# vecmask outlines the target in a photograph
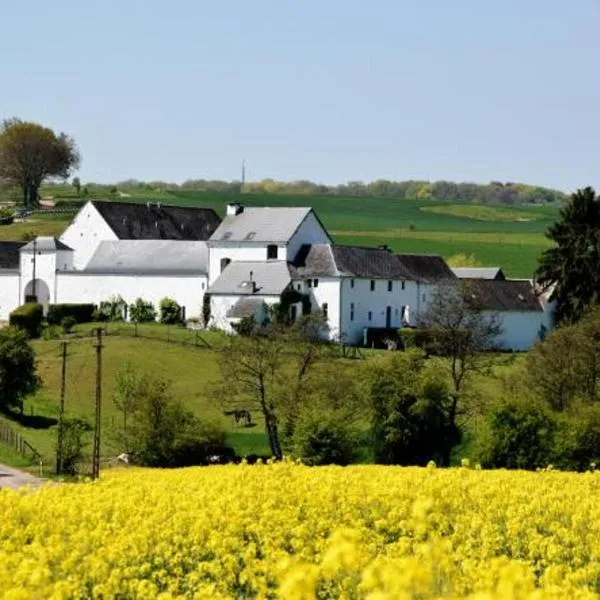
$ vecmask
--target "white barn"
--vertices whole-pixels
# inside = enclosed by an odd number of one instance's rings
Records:
[[[505,281],[501,270],[454,273],[439,255],[395,254],[386,247],[360,247],[335,244],[311,207],[245,207],[239,204],[230,205],[223,220],[211,209],[90,201],[82,208],[59,239],[41,237],[31,242],[0,242],[0,320],[7,320],[10,312],[33,295],[46,307],[52,303],[97,303],[119,294],[128,304],[140,297],[157,305],[166,295],[178,301],[188,318],[201,316],[207,293],[210,306],[210,325],[228,331],[243,317],[252,316],[259,322],[267,318],[269,306],[279,302],[284,291],[293,290],[326,316],[331,339],[361,345],[367,329],[397,328],[417,325],[435,287],[472,276],[486,310],[500,316],[505,331],[498,345],[507,349],[521,350],[529,348],[550,326],[550,310],[533,292],[532,283]],[[299,316],[304,308],[300,302],[290,306],[291,316]]]

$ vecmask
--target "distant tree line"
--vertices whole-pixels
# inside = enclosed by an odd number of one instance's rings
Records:
[[[365,196],[394,198],[516,205],[523,204],[544,204],[562,202],[568,198],[562,191],[519,183],[493,181],[488,184],[460,183],[445,181],[432,182],[419,180],[393,181],[380,179],[370,182],[352,181],[339,185],[325,185],[306,180],[290,181],[278,181],[271,179],[243,183],[236,181],[209,180],[203,179],[187,180],[180,184],[161,181],[145,182],[132,179],[110,185],[87,183],[86,188],[91,191],[104,188],[109,191],[158,191],[175,190],[206,191],[232,194],[241,192],[245,193],[350,196]]]

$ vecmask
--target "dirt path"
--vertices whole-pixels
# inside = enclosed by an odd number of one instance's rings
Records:
[[[37,486],[41,484],[42,480],[22,471],[17,470],[2,464],[0,464],[0,488],[11,488],[15,489],[27,485]]]

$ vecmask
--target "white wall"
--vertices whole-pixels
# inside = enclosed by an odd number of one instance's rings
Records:
[[[330,239],[313,212],[310,212],[304,220],[298,229],[289,241],[287,246],[286,259],[289,261],[293,261],[300,248],[304,244],[323,244],[330,243]]]
[[[75,251],[73,266],[77,269],[81,269],[88,263],[101,241],[118,240],[116,235],[92,204],[89,202],[82,207],[71,223],[59,239]]]
[[[20,296],[20,281],[19,274],[17,271],[3,270],[0,273],[0,321],[7,321],[11,312],[21,304],[22,304]]]
[[[230,323],[239,321],[239,319],[234,319],[227,317],[228,311],[241,299],[247,296],[233,295],[215,295],[211,294],[211,318],[209,322],[209,326],[213,326],[232,334],[233,330]],[[254,295],[251,297],[264,301],[268,307],[279,302],[280,296],[262,296]]]
[[[35,257],[35,279],[44,283],[36,289],[36,294],[40,303],[46,308],[48,304],[56,302],[56,261],[57,255],[56,251],[43,251],[37,250]],[[33,281],[34,259],[33,250],[20,250],[20,270],[22,282],[22,288],[23,302],[26,289],[29,283]],[[45,294],[46,287],[49,294],[47,298]]]
[[[207,278],[203,275],[143,275],[121,274],[87,274],[75,272],[58,272],[57,277],[57,303],[93,303],[97,304],[116,295],[121,295],[128,304],[132,303],[139,297],[153,303],[158,311],[158,306],[161,299],[165,297],[172,298],[185,308],[187,318],[194,317],[201,317],[203,299],[207,284]]]
[[[340,278],[311,278],[311,287],[307,287],[307,279],[299,280],[295,280],[292,285],[293,289],[301,293],[309,295],[311,302],[313,313],[318,309],[322,310],[324,304],[327,304],[327,311],[329,331],[329,338],[333,340],[339,340],[340,334]],[[314,288],[314,280],[318,279],[318,285]],[[299,308],[299,316],[302,314]]]
[[[551,316],[549,312],[540,312],[528,311],[518,312],[483,313],[489,318],[493,315],[499,318],[502,328],[502,332],[495,342],[496,345],[505,350],[522,351],[529,350],[536,342],[540,340],[539,336],[542,324],[546,327],[547,334],[550,333],[551,325]]]
[[[409,306],[408,313],[411,325],[416,324],[418,301],[418,285],[414,282],[408,281],[404,282],[404,289],[402,289],[402,281],[392,280],[392,292],[388,291],[388,279],[375,279],[375,290],[371,291],[370,285],[371,279],[352,278],[344,278],[342,283],[341,324],[344,342],[351,344],[362,344],[364,328],[381,328],[386,327],[386,318],[387,306],[391,307],[391,328],[401,328],[402,306]],[[354,317],[352,320],[352,304],[354,304]],[[369,311],[372,315],[369,321]]]
[[[209,244],[209,286],[221,275],[221,260],[228,257],[232,262],[237,261],[267,261],[267,245],[254,245],[238,243],[232,243],[225,246],[218,246],[214,247]],[[278,247],[278,260],[285,260],[285,245]]]

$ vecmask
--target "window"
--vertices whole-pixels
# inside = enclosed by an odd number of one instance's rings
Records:
[[[375,290],[375,280],[371,280],[370,283],[370,290],[373,291]]]
[[[322,309],[323,317],[326,319],[328,319],[328,303],[323,303],[322,305]]]
[[[354,278],[353,280],[352,278],[350,281],[350,287],[353,288],[354,288],[355,282]]]
[[[350,320],[353,321],[354,321],[354,310],[355,306],[354,303],[351,303],[350,306]]]
[[[298,283],[297,286],[297,290],[300,291],[302,287],[300,283]]]
[[[370,310],[368,313],[368,321],[372,321],[372,313]]]
[[[278,249],[277,245],[271,244],[267,246],[267,259],[277,259],[278,257]]]
[[[231,260],[230,258],[222,258],[220,262],[221,273],[222,272],[223,272],[226,267],[230,264]]]
[[[404,290],[405,290],[405,283],[404,279],[401,283],[401,289]]]
[[[388,292],[392,292],[393,288],[393,283],[390,279],[388,282]]]
[[[312,286],[312,281],[313,280],[310,279],[306,280],[306,286],[309,288],[313,287]]]
[[[184,323],[186,319],[186,308],[187,307],[183,306],[181,308],[181,319]]]
[[[319,281],[318,279],[314,279],[313,282],[313,287],[316,288],[318,287]]]

